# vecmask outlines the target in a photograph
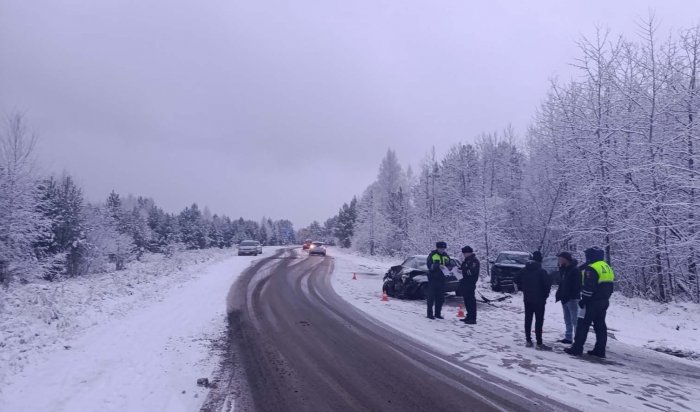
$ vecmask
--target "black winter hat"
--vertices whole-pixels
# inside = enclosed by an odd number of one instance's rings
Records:
[[[601,261],[605,259],[605,253],[603,250],[596,246],[585,250],[584,253],[586,258],[586,262],[592,262]]]
[[[539,251],[534,251],[532,254],[532,260],[538,262],[542,262],[543,258],[542,253]]]
[[[474,253],[473,248],[469,246],[464,246],[461,251],[463,252],[461,253]]]
[[[439,249],[446,249],[447,247],[447,246],[446,242],[442,241],[436,243],[436,248]]]
[[[556,256],[564,258],[570,262],[574,261],[573,260],[572,254],[566,251],[563,251]]]

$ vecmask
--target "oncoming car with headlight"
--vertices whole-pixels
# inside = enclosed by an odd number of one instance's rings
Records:
[[[326,248],[324,243],[322,242],[321,242],[316,241],[312,242],[308,250],[309,250],[309,255],[319,255],[326,256]]]

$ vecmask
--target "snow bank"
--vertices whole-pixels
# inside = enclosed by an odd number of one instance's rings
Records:
[[[205,389],[194,386],[196,378],[209,376],[215,367],[211,352],[212,340],[220,337],[225,325],[225,298],[232,283],[254,258],[233,257],[233,250],[211,250],[183,252],[171,258],[152,256],[131,265],[128,270],[56,283],[40,283],[11,287],[2,298],[5,302],[0,319],[0,404],[14,411],[31,410],[196,410],[202,401]]]
[[[564,326],[561,305],[554,302],[554,289],[548,303],[544,329],[544,342],[556,347],[552,353],[524,347],[522,295],[516,295],[509,301],[488,305],[478,304],[478,325],[464,325],[456,316],[461,298],[450,296],[443,314],[447,319],[431,321],[425,318],[425,302],[392,299],[388,302],[381,302],[382,275],[395,261],[379,261],[333,249],[330,253],[337,259],[332,283],[337,292],[356,307],[409,336],[446,354],[453,356],[457,363],[486,371],[584,410],[599,410],[612,407],[616,410],[655,409],[668,410],[697,410],[700,403],[700,362],[680,359],[644,348],[655,345],[677,348],[700,354],[700,306],[691,304],[668,306],[615,295],[609,311],[608,322],[611,337],[608,341],[609,357],[607,363],[597,363],[566,355],[562,351],[567,345],[553,343],[563,337]],[[489,297],[499,296],[487,288],[483,281],[478,291]],[[589,350],[595,338],[591,332],[587,345]],[[351,280],[354,272],[359,280]]]

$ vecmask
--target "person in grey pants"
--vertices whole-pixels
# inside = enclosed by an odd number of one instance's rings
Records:
[[[572,344],[573,340],[573,334],[576,329],[578,319],[579,307],[578,305],[581,298],[581,291],[582,279],[577,260],[573,258],[569,252],[562,252],[557,255],[559,259],[560,284],[556,293],[556,301],[562,301],[563,314],[565,323],[565,337],[558,342],[568,344]]]

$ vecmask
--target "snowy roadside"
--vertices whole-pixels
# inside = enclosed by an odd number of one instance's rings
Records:
[[[555,344],[554,352],[544,352],[524,347],[523,320],[521,294],[510,300],[492,305],[478,304],[478,325],[468,326],[458,321],[456,314],[462,299],[454,296],[448,297],[443,321],[425,319],[425,302],[392,299],[388,302],[381,302],[382,275],[390,265],[385,261],[379,261],[334,249],[328,253],[336,258],[332,283],[339,295],[361,310],[418,341],[454,357],[455,361],[490,373],[584,410],[599,410],[612,407],[616,410],[654,409],[667,410],[700,410],[700,362],[677,358],[644,348],[662,346],[700,354],[700,307],[696,305],[678,305],[673,308],[637,299],[627,299],[618,294],[611,305],[608,325],[613,338],[609,339],[609,360],[604,364],[571,357],[561,352],[565,345]],[[553,292],[547,307],[544,331],[544,342],[551,344],[562,337],[563,325],[561,304],[554,304]],[[478,288],[486,296],[498,295],[485,288]],[[357,274],[357,280],[352,280],[353,273]]]
[[[212,353],[212,342],[221,336],[225,325],[226,295],[235,278],[256,258],[237,257],[231,249],[183,252],[170,259],[153,255],[143,262],[136,262],[126,271],[105,274],[87,279],[73,279],[58,283],[42,283],[10,289],[3,298],[6,303],[0,317],[0,405],[13,411],[134,410],[196,411],[203,401],[206,389],[195,386],[197,377],[209,377],[217,365]]]

